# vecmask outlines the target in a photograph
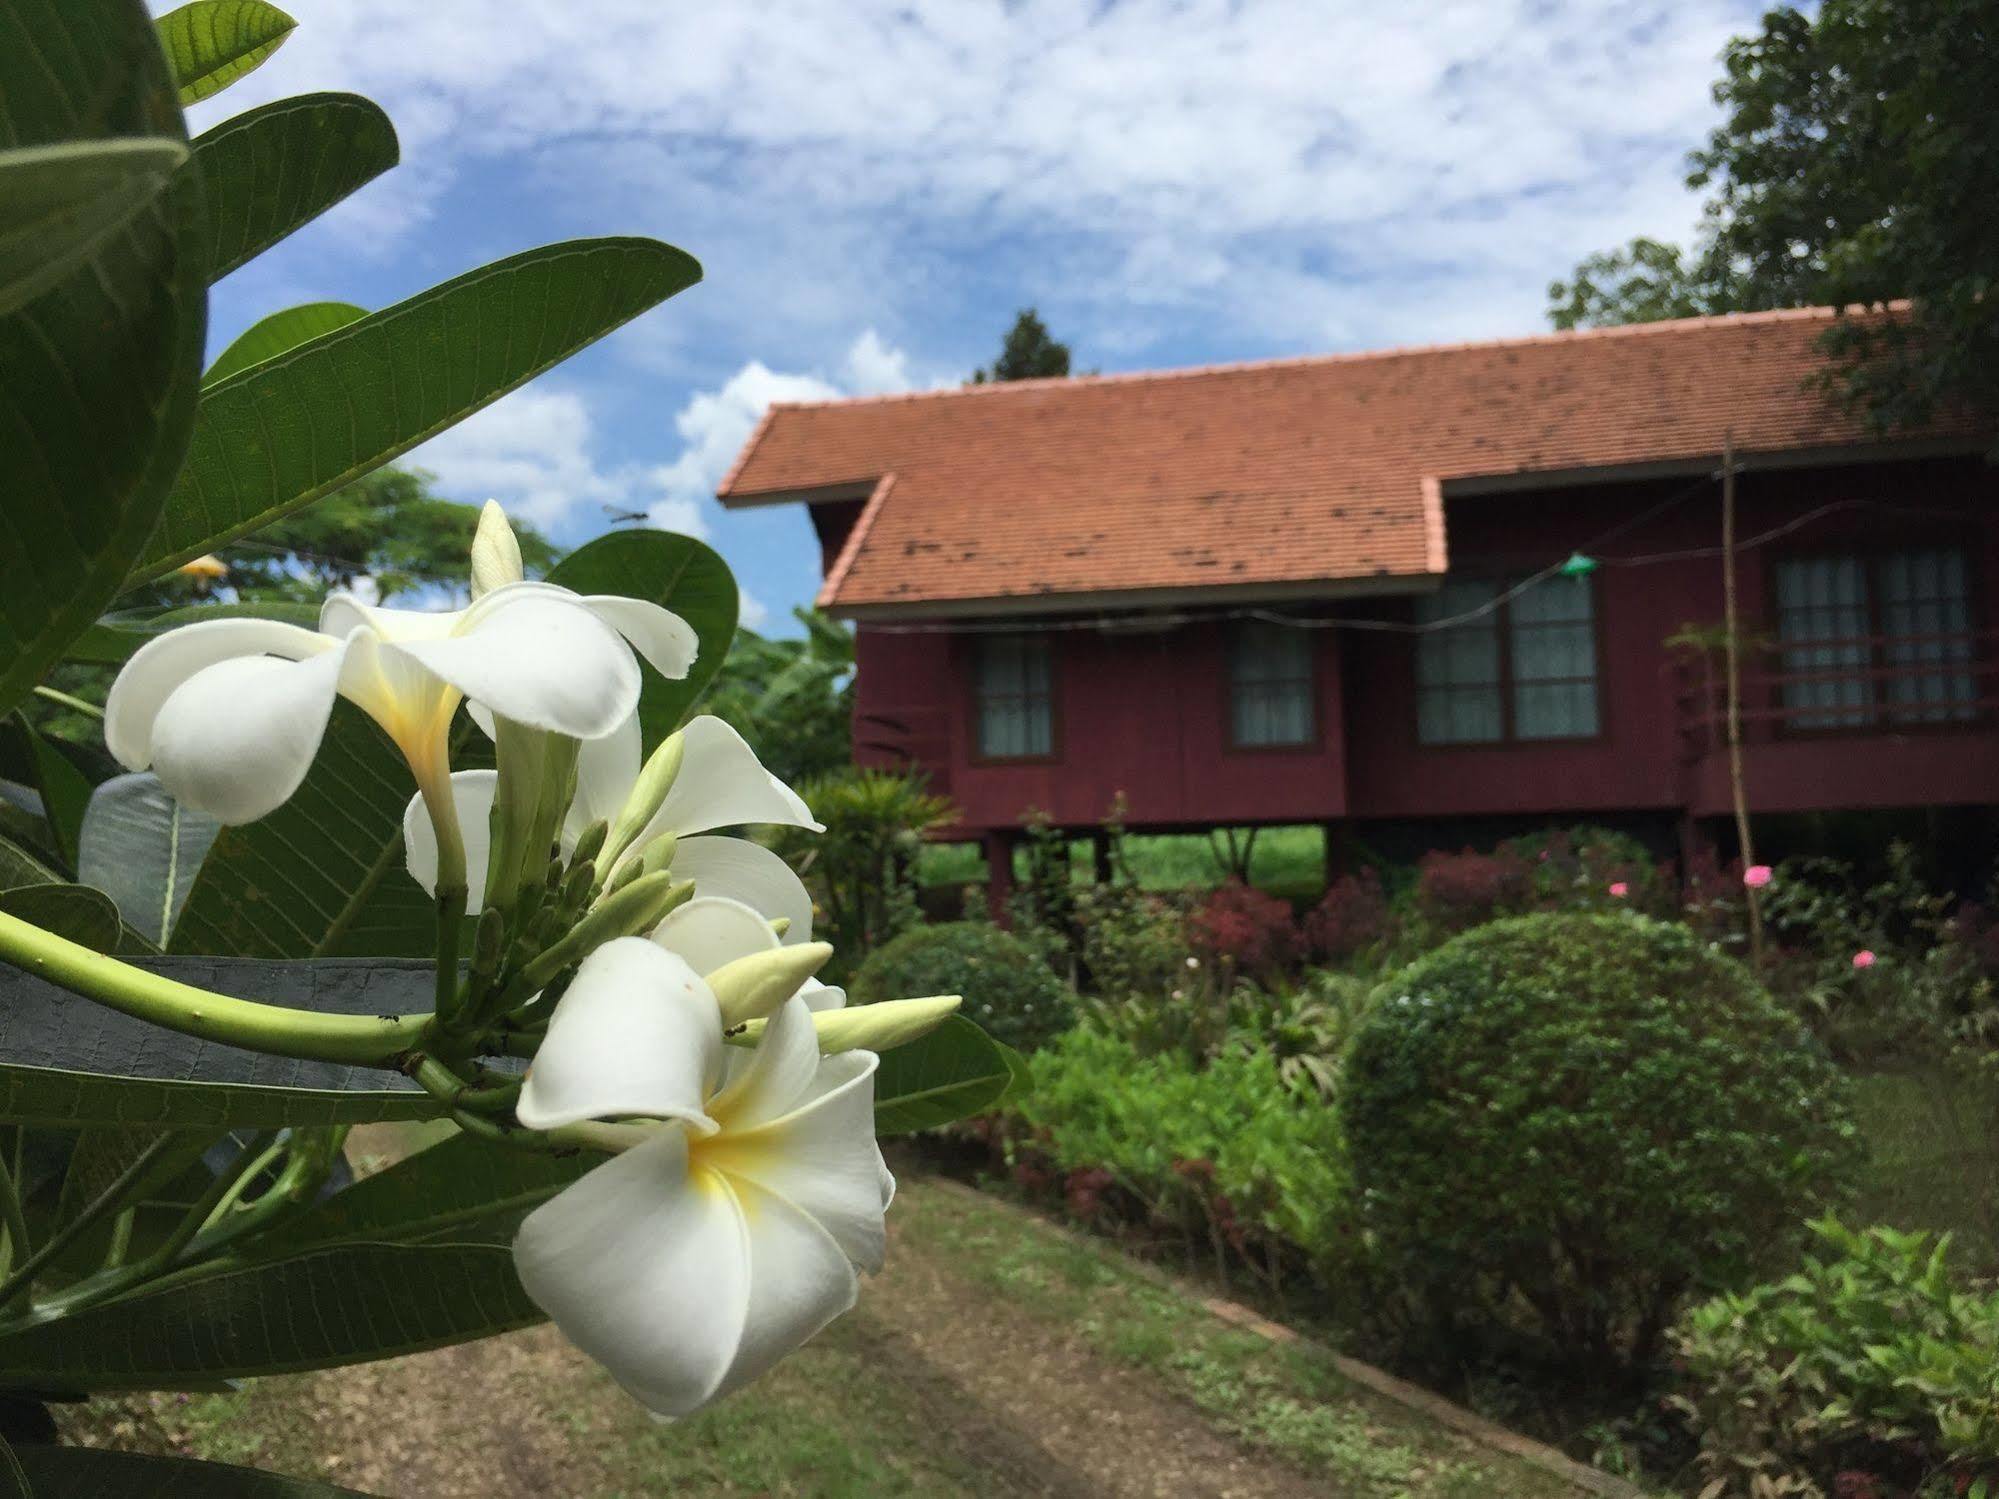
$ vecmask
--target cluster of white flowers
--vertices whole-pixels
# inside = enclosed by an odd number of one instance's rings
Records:
[[[498,507],[488,504],[474,548],[471,603],[452,613],[373,608],[343,593],[328,599],[316,630],[247,617],[192,624],[161,635],[132,656],[106,706],[106,743],[129,769],[152,768],[178,800],[228,823],[251,821],[281,806],[302,784],[339,695],[368,712],[403,752],[418,788],[404,821],[407,867],[430,890],[451,867],[477,910],[508,796],[497,770],[450,771],[450,735],[460,703],[489,735],[523,730],[577,741],[573,798],[558,826],[564,855],[596,824],[611,829],[597,857],[598,883],[614,887],[632,863],[694,882],[694,893],[649,931],[604,942],[585,957],[553,1007],[513,1114],[530,1131],[586,1127],[592,1144],[617,1152],[526,1218],[513,1246],[521,1283],[558,1326],[654,1412],[678,1417],[756,1377],[854,1303],[858,1272],[879,1269],[892,1184],[872,1129],[876,1055],[863,1047],[906,1039],[947,1015],[955,998],[845,1009],[845,994],[810,977],[829,950],[811,942],[812,902],[794,872],[761,844],[703,833],[761,823],[820,829],[803,804],[720,719],[696,717],[641,767],[638,655],[669,678],[684,677],[695,657],[696,633],[659,605],[524,581],[517,544]]]

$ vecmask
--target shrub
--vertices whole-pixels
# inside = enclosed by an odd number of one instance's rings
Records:
[[[1184,985],[1188,976],[1185,962],[1190,950],[1184,916],[1170,901],[1125,885],[1085,886],[1076,893],[1076,911],[1082,939],[1082,961],[1091,991],[1110,1001],[1156,1001]]]
[[[1102,1170],[1155,1221],[1180,1222],[1200,1240],[1215,1236],[1260,1269],[1265,1256],[1251,1254],[1253,1241],[1290,1245],[1324,1265],[1343,1258],[1353,1241],[1348,1180],[1337,1120],[1329,1108],[1294,1106],[1268,1052],[1227,1053],[1198,1069],[1176,1055],[1143,1056],[1124,1041],[1084,1025],[1030,1059],[1034,1083],[1012,1107],[1052,1165],[1063,1174]],[[1091,1177],[1089,1199],[1101,1201],[1104,1183]]]
[[[929,793],[922,776],[848,768],[804,780],[796,789],[826,828],[817,836],[800,829],[780,829],[774,840],[775,849],[798,867],[825,919],[826,934],[841,955],[856,956],[888,941],[918,920],[913,867],[925,832],[957,815],[950,800]]]
[[[1358,872],[1342,875],[1331,884],[1321,902],[1303,919],[1302,932],[1306,944],[1313,955],[1328,962],[1350,959],[1385,941],[1390,932],[1389,905],[1378,875],[1372,867],[1364,867]]]
[[[1707,1301],[1691,1310],[1673,1337],[1685,1374],[1685,1393],[1675,1398],[1699,1438],[1699,1467],[1723,1491],[1822,1497],[1836,1492],[1909,1493],[1922,1483],[1942,1480],[1937,1492],[1964,1493],[1976,1479],[1999,1485],[1999,1293],[1970,1294],[1953,1287],[1945,1263],[1946,1243],[1886,1228],[1851,1231],[1830,1218],[1810,1225],[1828,1252],[1781,1281]]]
[[[1324,971],[1313,974],[1299,989],[1264,995],[1252,990],[1237,993],[1236,1022],[1228,1043],[1238,1053],[1266,1052],[1275,1060],[1281,1081],[1304,1100],[1318,1101],[1334,1097],[1346,1048],[1372,1002],[1374,990],[1367,981],[1348,975]]]
[[[1467,848],[1460,853],[1430,852],[1419,861],[1415,901],[1418,910],[1427,921],[1446,932],[1461,931],[1499,916],[1525,910],[1533,890],[1529,866],[1516,855],[1508,853],[1481,854]]]
[[[1495,855],[1519,860],[1528,872],[1533,906],[1549,910],[1603,910],[1630,909],[1657,916],[1672,914],[1676,899],[1672,881],[1641,842],[1627,834],[1592,825],[1582,825],[1509,839],[1500,845]]]
[[[1196,952],[1214,962],[1228,965],[1234,971],[1262,978],[1276,977],[1298,961],[1302,941],[1289,903],[1234,879],[1217,888],[1193,914],[1188,931]]]
[[[1392,980],[1360,1029],[1342,1083],[1342,1106],[1365,1220],[1376,1236],[1387,1272],[1414,1292],[1413,1310],[1436,1331],[1463,1342],[1510,1340],[1593,1381],[1632,1371],[1648,1361],[1681,1296],[1692,1290],[1739,1284],[1792,1245],[1854,1138],[1835,1074],[1789,1015],[1736,963],[1709,950],[1682,928],[1633,915],[1538,915],[1498,922],[1454,939]]]
[[[1001,1041],[1026,1052],[1043,1044],[1073,1024],[1075,996],[1068,986],[1029,948],[1005,931],[983,924],[960,922],[914,928],[875,951],[861,966],[851,984],[857,1003],[954,992],[964,996],[964,1013]]]

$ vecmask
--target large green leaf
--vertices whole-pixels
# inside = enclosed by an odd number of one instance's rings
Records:
[[[259,1250],[286,1253],[348,1241],[410,1241],[439,1238],[508,1242],[522,1217],[604,1160],[602,1156],[583,1152],[564,1156],[503,1150],[467,1135],[455,1134],[331,1196],[259,1243]]]
[[[60,876],[51,868],[29,852],[4,838],[0,838],[0,889],[44,883],[60,883]]]
[[[92,1499],[368,1499],[360,1491],[234,1465],[97,1448],[25,1445],[16,1450],[25,1481],[32,1482],[37,1499],[66,1499],[87,1495]]]
[[[0,319],[0,661],[0,712],[16,701],[109,601],[159,521],[162,501],[187,449],[206,321],[200,183],[184,169],[116,234],[105,236],[63,279]],[[74,141],[155,140],[177,145],[186,139],[173,86],[142,0],[15,0],[0,8],[0,151]]]
[[[121,926],[117,906],[102,892],[80,885],[61,883],[41,883],[0,890],[0,911],[99,952],[114,952],[120,944]]]
[[[0,1338],[0,1384],[26,1390],[172,1389],[213,1380],[324,1368],[406,1354],[531,1325],[543,1316],[518,1283],[508,1247],[486,1244],[362,1244],[313,1251],[244,1267],[221,1269]]]
[[[181,805],[149,771],[112,777],[91,791],[78,838],[77,880],[104,892],[114,901],[124,922],[156,946],[164,942],[184,905],[196,875],[221,828],[214,819]]]
[[[5,752],[10,774],[33,787],[40,797],[54,854],[70,869],[75,869],[78,833],[93,790],[90,781],[52,741],[35,730],[23,715],[16,713],[9,722],[0,725],[0,734],[9,740]]]
[[[188,154],[186,146],[170,138],[63,143],[0,153],[0,317],[56,285],[95,250],[102,240],[123,228],[164,190]]]
[[[400,822],[415,787],[401,755],[364,714],[343,701],[336,706],[310,772],[299,789],[281,808],[254,823],[222,829],[204,860],[169,940],[172,951],[284,958],[381,955],[413,957],[435,952],[435,907],[404,867]]]
[[[397,163],[399,148],[392,124],[379,106],[357,95],[325,93],[285,99],[249,110],[200,135],[193,143],[194,165],[201,175],[207,203],[209,280],[218,280],[303,226]]]
[[[582,594],[615,594],[652,601],[672,610],[694,628],[701,644],[697,658],[686,679],[671,682],[641,662],[643,683],[639,711],[645,746],[650,749],[682,723],[723,664],[735,632],[740,593],[729,567],[711,548],[693,538],[655,530],[612,532],[585,545],[558,563],[547,579]]]
[[[875,1125],[879,1135],[891,1135],[935,1127],[988,1110],[1014,1086],[1016,1071],[1005,1050],[970,1020],[955,1014],[927,1035],[883,1054],[875,1081]]]
[[[400,1073],[264,1055],[170,1032],[75,996],[29,972],[0,964],[0,1119],[68,1127],[103,1125],[152,1128],[253,1128],[434,1117],[437,1103]],[[327,961],[306,964],[221,958],[153,957],[133,960],[140,966],[210,991],[321,1012],[359,1015],[410,1014],[427,1010],[432,994],[429,964]]]
[[[203,378],[204,387],[366,316],[365,309],[348,303],[328,301],[303,304],[276,312],[258,321],[235,339],[211,365]]]
[[[261,0],[195,0],[160,17],[157,31],[177,85],[179,100],[184,106],[213,95],[260,66],[280,46],[297,24],[290,16]]]
[[[679,250],[649,239],[604,239],[545,246],[481,268],[225,379],[203,391],[193,444],[163,520],[131,581],[144,581],[255,530],[347,483],[447,428],[700,278],[699,264]]]
[[[122,663],[154,637],[180,625],[224,618],[247,617],[275,619],[309,628],[315,627],[321,611],[314,605],[267,600],[249,604],[200,604],[153,612],[132,611],[102,618],[69,643],[62,654],[69,660],[115,665]]]

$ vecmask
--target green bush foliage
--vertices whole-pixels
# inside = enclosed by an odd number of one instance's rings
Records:
[[[1925,1492],[1963,1494],[1977,1481],[1999,1486],[1999,1292],[1969,1293],[1954,1286],[1946,1266],[1946,1240],[1879,1227],[1854,1232],[1831,1218],[1810,1225],[1825,1251],[1782,1280],[1712,1299],[1691,1309],[1673,1337],[1684,1372],[1684,1392],[1673,1399],[1700,1439],[1698,1462],[1710,1493],[1803,1496]]]
[[[1024,1052],[1037,1048],[1067,1029],[1075,1019],[1075,996],[1064,981],[1027,946],[1005,931],[981,923],[959,922],[913,928],[874,951],[861,966],[851,982],[854,1000],[862,1003],[917,996],[956,993],[964,996],[964,1013],[998,1039]]]
[[[1636,915],[1537,915],[1497,922],[1454,939],[1392,980],[1358,1032],[1340,1094],[1362,1214],[1390,1276],[1408,1289],[1416,1315],[1460,1348],[1488,1339],[1595,1381],[1631,1372],[1647,1363],[1684,1294],[1742,1283],[1797,1243],[1803,1219],[1824,1194],[1854,1135],[1835,1075],[1790,1017],[1738,964],[1709,950],[1683,929]]]
[[[913,870],[924,832],[956,815],[948,799],[931,794],[921,776],[850,767],[804,780],[795,788],[826,828],[820,835],[801,829],[780,829],[773,840],[776,850],[801,871],[824,918],[825,934],[845,956],[867,952],[889,941],[918,921]]]
[[[1180,1221],[1201,1237],[1216,1236],[1260,1266],[1265,1256],[1251,1256],[1250,1237],[1289,1244],[1320,1264],[1344,1259],[1353,1243],[1349,1183],[1337,1118],[1324,1106],[1298,1107],[1280,1076],[1277,1060],[1268,1051],[1229,1052],[1198,1069],[1176,1054],[1142,1055],[1128,1042],[1084,1025],[1030,1059],[1034,1083],[1012,1107],[1054,1167],[1067,1174],[1100,1172],[1139,1201],[1152,1221]]]
[[[1527,868],[1534,906],[1548,910],[1602,910],[1631,909],[1655,916],[1672,915],[1678,898],[1673,883],[1642,842],[1627,834],[1588,824],[1511,838],[1500,845],[1495,855],[1516,860]]]

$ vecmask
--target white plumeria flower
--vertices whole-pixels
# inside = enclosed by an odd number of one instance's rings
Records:
[[[695,638],[687,624],[657,605],[621,598],[586,598],[548,584],[515,582],[475,588],[479,596],[463,611],[431,612],[381,608],[345,592],[327,598],[316,629],[245,617],[196,622],[164,633],[133,654],[112,686],[104,711],[106,744],[128,770],[153,769],[176,799],[227,824],[250,822],[277,808],[298,789],[318,748],[336,696],[346,696],[384,728],[407,759],[424,799],[436,807],[449,794],[447,744],[450,723],[461,698],[529,727],[592,741],[611,735],[633,713],[641,684],[633,647],[668,676],[684,675],[693,658]]]
[[[680,732],[686,748],[680,771],[659,809],[620,855],[617,865],[641,857],[650,844],[669,833],[678,839],[670,866],[677,878],[694,880],[699,894],[729,897],[761,912],[764,920],[788,918],[787,944],[808,941],[812,926],[813,902],[803,883],[779,855],[744,838],[694,836],[719,828],[772,823],[824,831],[797,794],[765,769],[739,733],[719,718],[703,714],[689,721]],[[636,715],[604,738],[583,743],[577,766],[577,790],[559,837],[565,855],[590,823],[615,821],[639,779],[643,751]],[[495,770],[472,770],[451,776],[475,913],[490,854],[490,815],[498,782]],[[408,870],[426,890],[434,889],[438,869],[436,837],[416,798],[404,815],[405,847]],[[598,871],[607,880],[617,867]]]
[[[595,950],[559,1001],[516,1108],[521,1124],[540,1130],[615,1118],[658,1122],[600,1129],[626,1138],[630,1146],[527,1216],[513,1244],[522,1286],[563,1332],[648,1408],[666,1417],[685,1416],[763,1374],[856,1302],[859,1270],[879,1270],[885,1249],[885,1212],[894,1190],[872,1129],[875,1054],[857,1050],[821,1057],[805,998],[797,994],[777,1008],[754,1050],[725,1046],[717,999],[689,962],[642,938],[624,938]]]

